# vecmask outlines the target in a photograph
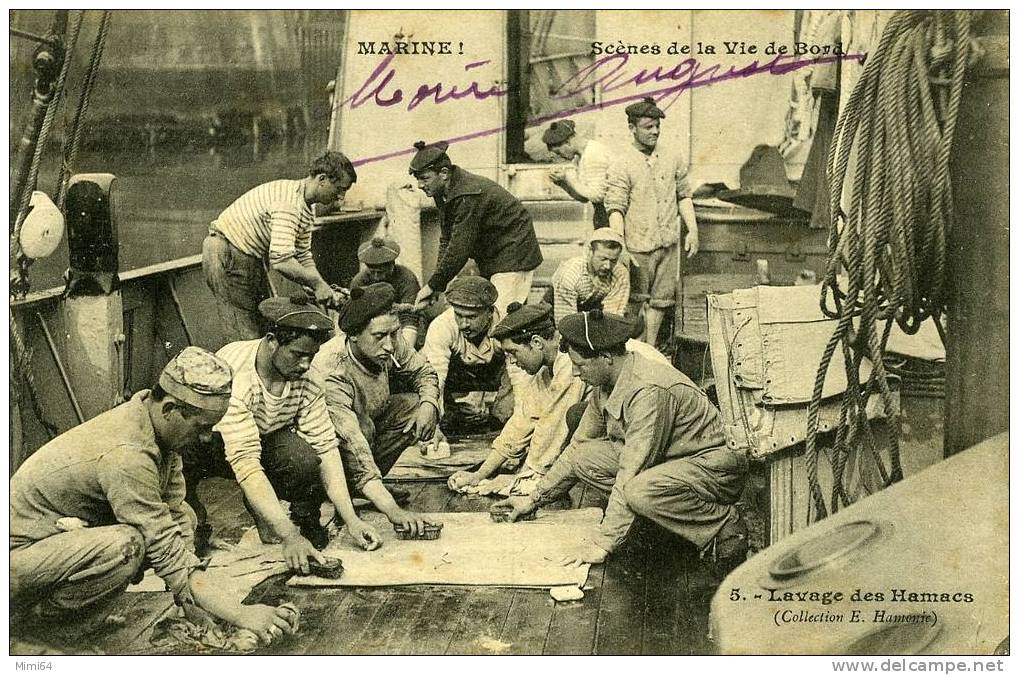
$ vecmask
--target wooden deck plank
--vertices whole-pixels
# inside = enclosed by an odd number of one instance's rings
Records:
[[[687,563],[687,598],[684,616],[685,622],[681,629],[685,635],[691,654],[711,654],[715,651],[707,635],[711,599],[722,580],[714,563],[695,559]]]
[[[659,530],[650,534],[649,540],[647,590],[643,650],[644,654],[705,654],[706,624],[696,606],[704,600],[692,594],[689,588],[691,567],[698,564],[697,553],[692,547],[663,531]]]
[[[302,644],[300,650],[293,653],[324,655],[346,655],[352,653],[351,649],[366,633],[388,598],[389,589],[359,589],[352,589],[329,589],[330,595],[338,599],[332,612],[326,615],[324,623],[308,641]],[[323,588],[306,591],[309,595],[322,592]]]
[[[451,655],[499,654],[507,652],[510,645],[500,640],[514,594],[512,589],[479,588],[472,589],[446,652]]]
[[[606,560],[602,585],[594,653],[600,655],[640,655],[642,648],[644,617],[646,606],[645,598],[647,581],[648,547],[644,540],[636,533]]]
[[[300,609],[300,628],[297,634],[283,639],[258,653],[264,654],[299,655],[325,652],[317,649],[323,644],[335,649],[336,635],[341,627],[333,620],[337,613],[349,611],[351,605],[357,602],[356,597],[346,589],[317,589],[313,592],[302,589],[298,592],[294,589],[283,586],[288,592],[284,600],[292,603]],[[282,604],[269,598],[263,598],[257,601],[273,605]],[[346,628],[353,627],[347,623]]]
[[[422,588],[422,593],[426,598],[425,605],[406,634],[406,641],[391,652],[396,654],[441,655],[447,652],[463,612],[474,589],[466,587],[445,588],[437,587]]]
[[[333,619],[334,615],[350,610],[350,605],[356,604],[357,600],[353,593],[345,592],[336,592],[337,589],[319,589],[316,593],[304,592],[291,594],[288,600],[300,609],[300,629],[296,635],[271,647],[268,653],[300,655],[325,653],[319,648],[325,644],[333,647],[339,627]]]
[[[590,571],[587,584],[584,588],[585,597],[577,602],[556,603],[552,617],[546,642],[543,651],[544,655],[592,655],[595,642],[599,606],[601,601],[601,591],[605,569],[605,564],[593,566]]]
[[[691,653],[676,635],[677,624],[681,623],[682,605],[685,597],[686,575],[684,570],[670,570],[658,567],[653,562],[648,565],[648,575],[646,587],[644,625],[642,639],[642,653],[646,655],[663,655],[686,654]]]
[[[555,602],[546,591],[537,589],[521,589],[514,591],[507,617],[499,638],[501,642],[509,643],[510,647],[503,653],[518,655],[541,655],[547,638],[555,606]]]
[[[385,602],[374,615],[363,634],[351,645],[349,653],[369,655],[397,653],[408,648],[407,635],[409,630],[414,624],[420,612],[425,609],[428,599],[428,594],[418,589],[409,590],[405,588],[388,590]]]

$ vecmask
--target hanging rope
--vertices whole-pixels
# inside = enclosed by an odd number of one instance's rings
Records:
[[[65,138],[63,157],[57,183],[57,194],[55,202],[62,211],[66,198],[66,189],[74,168],[80,144],[84,121],[95,84],[110,25],[111,12],[107,10],[103,13],[92,50],[89,65],[83,85],[78,106],[69,133]]]
[[[23,254],[20,245],[20,238],[23,222],[28,212],[32,192],[36,189],[42,158],[56,114],[63,97],[64,88],[83,20],[85,10],[77,10],[67,38],[64,60],[57,80],[55,84],[53,97],[47,108],[34,151],[24,191],[18,197],[19,208],[10,242],[10,259],[15,263],[12,270],[11,291],[27,291],[27,268],[30,262]]]
[[[822,389],[835,350],[840,348],[845,362],[847,384],[834,443],[828,452],[834,479],[830,503],[832,512],[850,502],[844,485],[849,448],[857,448],[874,460],[884,485],[902,479],[896,427],[888,438],[890,468],[886,468],[865,412],[871,395],[877,393],[886,419],[893,424],[894,402],[883,357],[893,319],[905,333],[915,334],[924,320],[931,317],[940,328],[946,300],[944,277],[947,239],[953,222],[949,160],[970,43],[969,11],[897,11],[889,20],[876,49],[868,55],[863,72],[837,122],[827,173],[831,187],[829,255],[821,293],[821,311],[838,321],[821,359],[809,408],[805,462],[816,520],[826,517],[829,512],[818,479],[818,428]],[[872,364],[871,376],[861,383],[860,370],[865,356]],[[845,211],[840,204],[846,186],[851,189]],[[835,308],[828,307],[829,292]]]
[[[33,155],[24,191],[18,196],[19,202],[18,214],[10,241],[10,252],[12,263],[11,293],[27,292],[27,268],[31,261],[24,256],[20,246],[20,235],[24,219],[28,211],[31,195],[37,185],[42,157],[60,103],[84,16],[84,10],[77,10],[67,36],[64,60],[54,87],[53,97],[47,108]],[[9,311],[9,330],[13,360],[9,388],[12,400],[20,402],[21,387],[25,387],[31,408],[36,418],[51,438],[56,436],[58,429],[46,416],[39,403],[38,392],[31,369],[32,351],[25,341],[24,336],[13,311]]]
[[[57,426],[48,420],[39,403],[38,392],[31,369],[32,352],[25,342],[23,333],[15,318],[14,312],[9,309],[9,325],[11,349],[13,360],[9,383],[12,401],[20,403],[20,386],[24,386],[27,391],[30,405],[36,418],[46,431],[50,439],[54,438],[57,434],[58,430]]]

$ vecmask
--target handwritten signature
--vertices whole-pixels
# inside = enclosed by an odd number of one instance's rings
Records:
[[[405,100],[404,89],[390,86],[396,74],[396,69],[391,66],[394,56],[389,54],[376,67],[361,86],[347,99],[340,103],[354,109],[373,101],[378,107],[387,107],[400,104]],[[467,98],[482,100],[492,97],[506,96],[508,89],[500,89],[497,84],[485,89],[477,81],[473,81],[462,90],[455,86],[447,86],[440,82],[433,85],[421,84],[407,102],[407,110],[411,111],[429,99],[437,105],[453,100],[460,100]],[[468,71],[489,64],[490,59],[467,64],[463,70]]]
[[[764,75],[780,76],[805,68],[842,61],[865,61],[866,54],[827,55],[806,59],[791,55],[778,55],[768,61],[754,60],[744,65],[726,67],[721,64],[703,64],[694,58],[686,58],[671,66],[663,65],[635,70],[627,68],[630,58],[628,54],[610,54],[595,60],[562,83],[551,95],[556,99],[564,99],[589,91],[602,91],[602,101],[559,112],[533,117],[526,122],[526,126],[539,126],[556,119],[570,117],[629,103],[647,96],[654,96],[660,108],[666,109],[676,102],[683,92],[724,82]],[[510,91],[497,84],[487,87],[474,80],[465,86],[449,85],[442,82],[420,84],[411,96],[406,95],[404,89],[393,82],[398,74],[391,54],[381,61],[357,90],[339,104],[354,109],[370,103],[383,108],[404,104],[409,112],[428,102],[437,105],[466,99],[481,100],[506,96]],[[475,131],[445,139],[452,144],[503,132],[505,126]],[[411,154],[416,150],[410,148],[353,161],[356,166]],[[466,64],[465,72],[491,63],[487,60]],[[620,91],[631,87],[629,92],[615,98],[604,100],[606,94]]]

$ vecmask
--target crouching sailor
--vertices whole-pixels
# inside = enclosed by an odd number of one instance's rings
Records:
[[[555,328],[552,308],[546,304],[524,305],[512,303],[505,318],[491,331],[492,338],[498,340],[509,361],[515,364],[529,376],[517,394],[518,402],[511,417],[492,445],[492,451],[477,471],[458,471],[449,478],[448,487],[457,492],[475,492],[479,486],[507,494],[528,494],[536,482],[554,462],[563,448],[568,435],[567,417],[571,407],[579,404],[587,393],[587,386],[574,376],[568,356],[559,350],[560,338]],[[490,486],[480,485],[506,464],[518,465],[523,463],[516,475],[493,479]]]
[[[421,515],[401,508],[397,503],[409,493],[382,485],[382,478],[396,462],[403,451],[412,444],[432,437],[438,418],[438,380],[429,362],[402,339],[400,320],[393,311],[395,292],[392,286],[383,282],[351,289],[351,299],[340,312],[339,323],[342,332],[325,344],[312,363],[312,374],[324,393],[328,410],[338,438],[349,489],[363,494],[394,524],[399,524],[415,534],[427,523]],[[415,391],[393,393],[390,387],[399,377],[409,382]]]
[[[571,443],[528,497],[511,497],[499,503],[511,506],[511,520],[561,496],[579,480],[611,494],[599,530],[564,563],[600,563],[623,542],[637,514],[694,543],[704,553],[713,554],[723,567],[744,561],[747,547],[746,528],[734,505],[742,489],[747,468],[747,457],[726,447],[719,414],[702,390],[678,370],[625,349],[626,340],[634,333],[634,324],[621,317],[596,310],[565,317],[559,329],[576,374],[594,389]]]
[[[263,543],[283,543],[283,556],[291,569],[308,573],[308,557],[323,562],[319,551],[329,544],[329,534],[321,522],[321,504],[327,500],[332,503],[354,540],[363,548],[371,550],[382,544],[375,529],[358,517],[351,502],[335,434],[321,389],[307,374],[321,345],[332,336],[332,320],[304,298],[275,297],[262,301],[258,307],[271,326],[263,339],[230,343],[217,353],[234,368],[234,383],[229,407],[211,440],[218,452],[200,452],[198,457],[185,456],[188,503],[195,509],[207,537],[210,532],[197,489],[200,479],[213,476],[236,479]],[[290,502],[289,517],[280,504],[280,497]]]
[[[227,410],[231,391],[231,369],[223,360],[197,347],[187,347],[164,368],[154,389],[137,392],[129,401],[62,434],[35,452],[10,480],[10,590],[12,606],[31,623],[34,619],[54,627],[81,622],[83,610],[95,613],[140,577],[144,568],[151,566],[192,621],[201,621],[197,606],[217,617],[256,633],[265,643],[291,630],[287,610],[263,605],[243,605],[218,591],[209,574],[203,571],[192,547],[195,515],[184,502],[185,489],[180,451],[206,438]]]

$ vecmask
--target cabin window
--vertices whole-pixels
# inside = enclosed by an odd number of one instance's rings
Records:
[[[561,87],[582,69],[592,63],[591,44],[595,39],[595,10],[510,10],[508,25],[508,56],[510,97],[508,102],[507,139],[507,158],[510,163],[549,163],[554,159],[541,141],[542,134],[551,121],[546,119],[549,115],[574,110],[595,102],[593,89],[566,96],[561,95]]]

